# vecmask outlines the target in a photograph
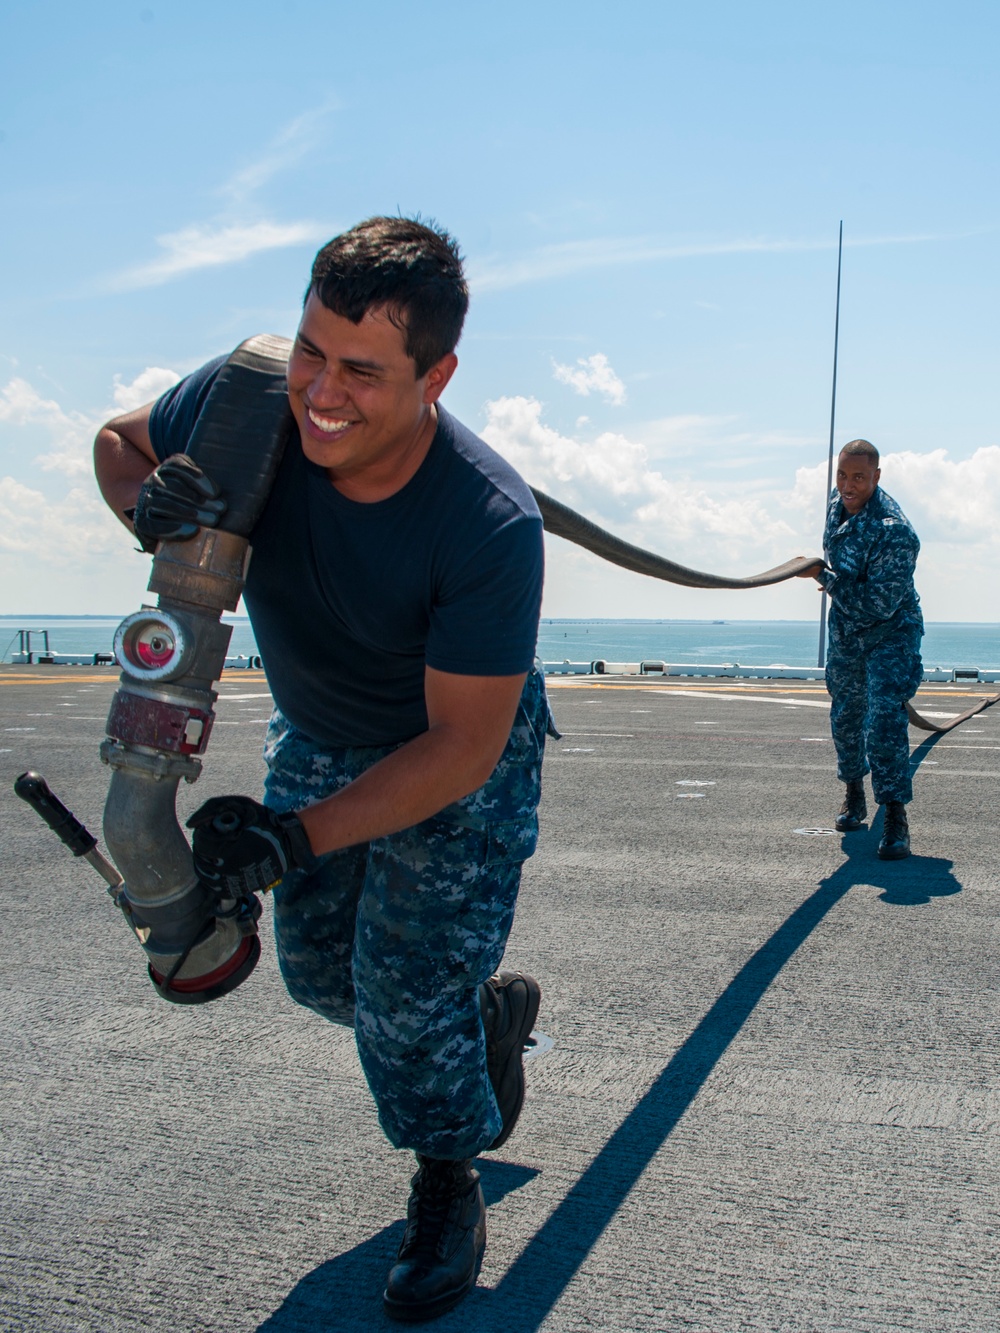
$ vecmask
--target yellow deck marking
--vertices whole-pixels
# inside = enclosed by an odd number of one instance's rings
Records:
[[[63,686],[73,682],[86,683],[105,682],[111,684],[117,683],[117,675],[92,676],[74,675],[70,677],[34,676],[26,676],[20,675],[14,676],[0,675],[0,685],[49,685],[56,684]]]
[[[827,694],[825,687],[799,685],[761,680],[752,683],[725,678],[715,678],[711,684],[701,684],[697,678],[685,677],[671,679],[656,675],[627,682],[613,682],[605,678],[546,676],[546,689],[583,689],[620,690],[654,689],[662,693],[678,692],[735,693]],[[101,683],[117,685],[119,677],[117,669],[109,669],[104,675],[80,674],[78,668],[55,666],[37,674],[24,674],[20,668],[0,672],[0,686],[35,685],[66,685],[70,683]],[[951,696],[972,701],[992,697],[992,693],[974,693],[965,689],[926,687],[918,691],[917,697],[939,700]],[[225,684],[245,683],[254,685],[266,682],[266,675],[261,671],[244,668],[228,668],[222,679]]]
[[[56,676],[47,673],[43,675],[26,675],[18,673],[0,673],[0,686],[25,685],[57,685],[64,686],[71,683],[104,683],[116,686],[120,678],[117,670],[104,675],[79,675],[73,668],[67,668],[72,674]],[[258,684],[265,680],[263,672],[256,672],[241,668],[230,668],[222,679],[224,683],[232,684],[244,681],[248,684]],[[240,673],[234,680],[233,672]]]

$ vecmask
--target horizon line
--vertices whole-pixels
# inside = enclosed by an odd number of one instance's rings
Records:
[[[708,618],[571,616],[541,616],[539,624],[584,624],[691,624],[695,625],[714,624],[736,625],[745,624],[797,624],[813,626],[816,619],[795,619],[780,617],[743,619],[731,617]],[[105,620],[120,621],[132,612],[118,613],[75,613],[29,612],[9,613],[0,611],[0,621],[39,619],[60,620]],[[1000,620],[947,621],[926,620],[925,625],[946,626],[1000,625]],[[249,616],[223,612],[222,619],[250,622]]]

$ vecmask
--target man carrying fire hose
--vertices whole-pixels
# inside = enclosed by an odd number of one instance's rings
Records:
[[[920,647],[924,624],[913,579],[920,542],[899,504],[880,488],[879,453],[869,441],[858,439],[847,444],[839,454],[835,489],[830,499],[824,536],[826,568],[814,575],[831,598],[826,683],[831,696],[831,729],[838,756],[838,776],[846,785],[845,801],[835,823],[839,832],[859,830],[867,815],[863,776],[871,771],[875,803],[885,807],[883,833],[878,850],[880,859],[899,860],[911,854],[906,805],[913,799],[906,705],[923,680]]]
[[[276,704],[265,742],[265,804],[240,796],[210,799],[190,820],[196,869],[203,878],[253,890],[274,882],[274,923],[280,969],[292,997],[333,1021],[354,1027],[359,1054],[387,1138],[418,1155],[404,1238],[383,1297],[389,1315],[414,1322],[443,1314],[474,1286],[485,1243],[485,1207],[473,1158],[507,1141],[525,1098],[522,1052],[539,1007],[538,982],[519,973],[497,973],[511,926],[523,861],[535,850],[542,753],[550,718],[542,676],[533,669],[543,575],[542,522],[530,490],[512,468],[438,405],[451,376],[469,298],[457,247],[445,232],[407,219],[374,218],[337,237],[317,254],[287,373],[288,396],[296,428],[257,528],[244,596]],[[216,524],[226,505],[214,482],[183,453],[223,357],[186,378],[154,403],[110,421],[96,438],[96,468],[103,495],[148,550]]]

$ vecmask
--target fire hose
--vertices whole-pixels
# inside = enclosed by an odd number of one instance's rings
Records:
[[[14,787],[77,856],[84,856],[101,875],[144,951],[150,980],[161,997],[176,1003],[201,1004],[233,991],[253,970],[260,956],[257,923],[262,909],[257,895],[207,884],[195,873],[191,849],[176,817],[176,797],[180,781],[196,782],[214,722],[215,684],[221,677],[232,629],[221,622],[222,611],[235,611],[244,585],[250,554],[249,538],[269,496],[285,448],[294,433],[285,377],[290,340],[263,334],[241,344],[219,371],[193,430],[186,452],[219,487],[228,505],[216,528],[201,528],[193,539],[161,541],[154,555],[148,589],[158,600],[125,618],[115,634],[114,649],[122,675],[110,709],[100,758],[112,771],[102,829],[113,865],[97,849],[97,839],[60,803],[37,773],[22,774]],[[625,569],[687,587],[740,589],[767,586],[795,577],[821,561],[801,557],[754,576],[731,578],[695,571],[623,541],[544,493],[532,488],[546,529]],[[927,730],[948,731],[994,702],[990,698],[944,726],[920,717],[908,704],[911,722]]]
[[[607,561],[634,572],[682,586],[704,589],[745,589],[769,586],[798,576],[822,561],[819,557],[793,559],[760,574],[737,578],[727,577],[695,571],[628,543],[610,533],[543,492],[532,488],[546,531],[583,547]]]
[[[606,560],[634,572],[689,587],[709,589],[741,589],[768,586],[801,575],[817,563],[817,558],[795,558],[760,574],[739,578],[720,576],[692,570],[622,540],[539,490],[531,488],[542,515],[545,530],[579,545]],[[984,699],[958,716],[947,721],[939,721],[922,716],[908,700],[905,705],[910,723],[920,730],[945,734],[1000,701],[999,694]]]
[[[971,718],[979,714],[1000,701],[1000,693],[980,700],[977,704],[955,717],[945,722],[931,719],[923,716],[914,709],[911,701],[907,701],[906,708],[910,723],[919,729],[942,734],[949,732]]]

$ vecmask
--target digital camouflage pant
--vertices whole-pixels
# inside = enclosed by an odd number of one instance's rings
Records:
[[[274,891],[274,925],[280,970],[292,998],[332,1021],[354,1027],[359,1056],[386,1135],[393,1145],[440,1158],[473,1158],[498,1135],[502,1123],[487,1072],[477,987],[499,968],[513,918],[523,862],[535,849],[542,754],[550,718],[542,673],[529,672],[509,741],[493,774],[482,788],[419,824],[392,835],[320,857],[315,871],[290,873]],[[265,803],[280,813],[301,808],[343,788],[395,747],[322,750],[275,710],[267,733]]]
[[[916,692],[922,678],[919,631],[913,630],[892,637],[864,652],[853,639],[845,644],[832,637],[826,669],[826,684],[831,696],[831,729],[838,757],[838,778],[846,784],[871,772],[874,798],[879,805],[890,801],[911,802],[912,794],[908,724],[905,704]]]

